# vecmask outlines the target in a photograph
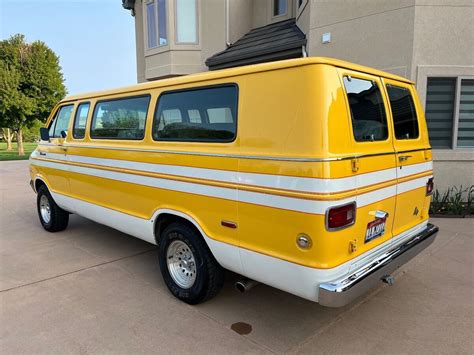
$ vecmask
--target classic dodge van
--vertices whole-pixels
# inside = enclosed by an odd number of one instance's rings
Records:
[[[47,231],[56,232],[66,228],[72,212],[159,246],[159,265],[166,284],[173,295],[190,304],[202,302],[217,294],[223,284],[225,268],[243,276],[242,289],[251,283],[260,282],[327,306],[338,307],[349,303],[382,281],[393,283],[392,272],[432,243],[439,229],[427,221],[433,184],[432,157],[424,115],[412,81],[385,72],[328,58],[303,58],[248,66],[150,82],[119,89],[67,97],[56,106],[41,132],[42,140],[30,158],[31,184],[37,195],[37,206],[40,222]]]

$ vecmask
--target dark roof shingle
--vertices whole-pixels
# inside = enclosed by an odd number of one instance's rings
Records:
[[[205,61],[210,70],[220,69],[265,62],[286,59],[302,57],[302,46],[306,44],[306,38],[303,32],[297,26],[294,18],[253,29],[225,50],[210,57]]]

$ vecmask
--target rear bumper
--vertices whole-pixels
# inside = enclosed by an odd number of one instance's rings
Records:
[[[414,257],[431,244],[434,240],[438,232],[438,227],[428,223],[425,229],[415,235],[408,240],[390,250],[353,272],[340,279],[329,282],[323,283],[319,285],[319,303],[324,306],[331,307],[341,307],[350,303],[357,298],[376,286],[384,277],[390,275],[391,273]]]

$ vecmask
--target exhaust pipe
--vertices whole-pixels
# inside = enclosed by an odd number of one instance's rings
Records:
[[[235,289],[240,292],[243,293],[244,293],[248,291],[255,286],[259,284],[259,282],[249,279],[242,279],[244,280],[240,280],[235,283]]]

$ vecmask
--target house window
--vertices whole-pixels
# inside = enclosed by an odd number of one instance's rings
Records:
[[[149,0],[146,4],[147,32],[147,45],[149,49],[168,44],[167,43],[166,0]]]
[[[287,10],[287,0],[274,0],[273,3],[273,16],[280,16],[286,14]]]
[[[474,79],[461,77],[453,78],[444,77],[440,78],[428,78],[427,85],[426,105],[425,110],[430,139],[430,143],[433,148],[444,149],[461,148],[474,147]]]
[[[175,6],[176,8],[176,43],[198,43],[197,16],[197,0],[176,0]]]
[[[460,88],[460,93],[459,110],[458,121],[457,144],[458,147],[474,147],[474,79],[461,79]]]

